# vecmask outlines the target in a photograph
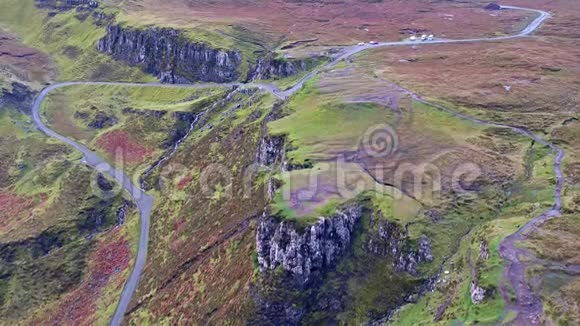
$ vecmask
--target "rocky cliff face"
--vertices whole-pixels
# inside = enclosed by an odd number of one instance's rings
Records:
[[[332,267],[351,242],[353,230],[362,213],[362,209],[359,204],[350,204],[338,210],[334,216],[321,218],[318,222],[301,231],[297,230],[294,224],[287,221],[278,222],[271,216],[261,221],[257,229],[256,242],[257,257],[260,269],[262,273],[275,269],[279,267],[291,274],[297,285],[305,285],[311,278],[312,274],[323,272],[327,268]]]
[[[170,83],[192,83],[197,81],[212,82],[230,82],[238,79],[239,75],[238,69],[241,61],[241,56],[239,52],[214,49],[204,44],[192,42],[184,37],[179,31],[166,28],[154,28],[143,30],[127,28],[116,25],[107,26],[107,35],[98,42],[97,51],[109,54],[115,59],[124,61],[133,66],[139,66],[146,72],[154,75],[163,82]]]
[[[477,270],[477,267],[472,264],[470,255],[469,259],[469,263],[471,270],[471,275],[472,279],[470,285],[470,296],[473,304],[475,305],[479,304],[485,300],[489,295],[493,295],[494,289],[487,289],[479,285],[479,274]],[[476,265],[489,258],[489,250],[487,240],[483,240],[480,242],[479,253],[476,261]]]
[[[271,166],[279,163],[283,158],[284,154],[284,150],[285,138],[281,136],[270,136],[266,135],[268,136],[263,137],[259,144],[258,150],[256,156],[256,162],[261,165],[266,166]]]
[[[277,59],[270,56],[259,59],[251,71],[248,79],[249,81],[269,79],[279,79],[288,77],[294,75],[307,69],[306,61],[296,60]]]
[[[315,67],[323,58],[290,59],[284,58],[275,58],[273,53],[259,59],[254,67],[250,71],[248,75],[248,81],[272,79],[280,79],[292,76],[311,69]]]
[[[416,248],[410,245],[406,230],[401,229],[397,224],[388,221],[380,220],[378,227],[378,233],[370,237],[368,244],[368,250],[374,254],[383,255],[390,255],[393,259],[393,264],[396,272],[407,272],[413,275],[417,275],[416,267],[419,263],[430,262],[433,260],[429,239],[424,234],[419,238]]]
[[[262,166],[271,167],[280,166],[284,170],[284,157],[286,146],[286,136],[273,136],[269,135],[267,125],[269,122],[279,119],[283,116],[282,109],[282,102],[276,102],[264,120],[262,126],[262,137],[258,145],[255,162]]]
[[[30,111],[33,99],[36,93],[24,84],[17,82],[12,82],[11,87],[1,88],[0,91],[0,106],[11,106],[22,111],[27,114],[31,113]]]
[[[470,284],[470,293],[471,299],[473,304],[476,305],[480,303],[485,300],[487,291],[483,288],[479,286],[476,282],[472,281]]]
[[[301,323],[305,315],[316,306],[315,300],[320,287],[323,283],[325,274],[332,269],[350,246],[353,239],[355,226],[362,216],[362,207],[358,202],[342,206],[333,216],[323,217],[316,223],[300,229],[296,224],[288,221],[279,221],[265,213],[257,228],[256,241],[257,258],[261,274],[261,278],[254,290],[253,296],[257,305],[257,314],[250,324],[297,325]]]

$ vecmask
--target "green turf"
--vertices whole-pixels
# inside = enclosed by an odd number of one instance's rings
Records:
[[[146,148],[152,152],[141,162],[150,164],[166,151],[172,138],[172,132],[178,128],[184,131],[189,128],[189,124],[181,119],[179,114],[185,114],[194,115],[208,108],[216,101],[224,95],[225,88],[210,88],[206,89],[184,88],[153,87],[104,86],[83,85],[79,86],[70,86],[51,93],[43,104],[42,113],[49,126],[61,134],[74,139],[100,152],[112,161],[114,160],[113,153],[105,153],[98,141],[111,132],[119,131],[127,134],[137,144]],[[113,118],[115,122],[98,129],[90,124],[96,120],[98,115],[103,115]],[[138,172],[148,167],[144,165],[140,167],[134,166],[126,166],[127,172],[133,172],[137,179]]]
[[[514,316],[505,310],[505,305],[499,291],[499,286],[502,276],[504,263],[498,252],[497,248],[503,239],[517,230],[530,219],[536,216],[550,207],[553,201],[553,188],[550,183],[551,178],[543,173],[535,173],[544,170],[544,161],[550,162],[551,156],[544,148],[532,151],[530,164],[532,164],[534,172],[530,178],[521,177],[512,188],[516,190],[510,195],[497,214],[493,213],[481,221],[473,221],[467,230],[472,229],[467,237],[462,240],[459,250],[455,251],[441,250],[435,257],[446,252],[452,255],[455,266],[447,265],[443,268],[454,271],[449,278],[456,286],[452,288],[441,287],[421,298],[417,304],[411,304],[406,306],[395,315],[392,325],[434,325],[433,316],[435,309],[447,299],[451,300],[442,319],[437,324],[445,325],[450,323],[494,325],[507,321]],[[472,304],[469,294],[469,285],[471,280],[467,263],[467,256],[470,252],[473,260],[477,259],[481,239],[488,242],[490,255],[488,260],[479,261],[477,268],[479,275],[479,285],[494,292],[483,302],[478,305]],[[435,242],[445,243],[443,238],[449,236],[449,231],[443,233],[436,224],[430,234],[439,233],[443,235],[440,239],[435,235]],[[477,200],[471,207],[477,207],[482,200]],[[460,215],[468,216],[474,213],[465,212]],[[435,246],[434,253],[439,250]],[[459,211],[466,209],[459,207]]]
[[[368,130],[378,124],[392,122],[393,114],[389,109],[373,103],[354,103],[350,104],[321,100],[317,90],[318,79],[313,77],[302,90],[293,97],[288,105],[288,109],[292,114],[268,124],[270,133],[276,135],[287,135],[290,143],[294,149],[288,153],[288,158],[299,164],[304,163],[306,159],[322,159],[330,157],[329,151],[346,151],[356,149],[361,136]]]
[[[29,46],[40,49],[48,53],[54,61],[57,69],[57,80],[69,80],[139,81],[154,81],[153,77],[145,74],[137,68],[130,68],[123,63],[117,62],[105,54],[98,53],[96,47],[97,41],[105,35],[105,27],[97,27],[91,16],[82,22],[76,18],[74,10],[62,13],[48,19],[46,10],[36,8],[34,0],[8,0],[0,2],[0,26],[4,27],[20,36],[23,43]]]
[[[99,190],[91,185],[91,178],[96,176],[89,168],[79,164],[77,154],[61,143],[49,139],[33,128],[29,117],[10,107],[1,107],[0,112],[0,137],[3,158],[0,162],[0,193],[4,196],[9,195],[32,201],[30,207],[23,207],[23,211],[14,212],[15,207],[1,207],[18,214],[3,218],[0,230],[0,270],[3,276],[0,283],[0,324],[26,320],[35,311],[45,309],[78,286],[87,272],[87,256],[96,241],[89,236],[108,232],[117,222],[116,211],[124,198],[123,192],[106,200],[101,197]],[[126,222],[133,221],[135,216],[130,209]],[[95,221],[95,214],[101,218]],[[118,291],[113,289],[115,297]]]

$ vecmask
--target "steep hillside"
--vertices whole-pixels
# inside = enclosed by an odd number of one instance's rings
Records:
[[[507,38],[544,14],[516,9],[502,10],[481,1],[366,0],[318,1],[74,0],[3,0],[0,4],[0,214],[0,324],[117,325],[279,324],[284,325],[418,325],[577,324],[580,317],[578,238],[580,160],[578,8],[572,0],[515,0],[513,4],[548,10],[553,15],[530,36]],[[51,84],[36,111],[49,130],[66,138],[52,139],[35,128],[31,107],[40,90]],[[408,36],[435,33],[435,41],[411,41]],[[152,198],[150,210],[142,203],[142,197]],[[368,44],[372,40],[397,43]]]
[[[2,156],[0,175],[0,267],[2,278],[0,282],[0,308],[3,322],[36,323],[51,320],[59,322],[91,320],[103,322],[110,317],[103,312],[114,306],[121,289],[117,286],[125,280],[133,255],[134,228],[137,221],[134,207],[126,197],[113,188],[113,183],[78,163],[78,156],[65,146],[51,141],[34,129],[30,117],[8,105],[2,104],[0,108],[0,136]],[[73,307],[69,302],[84,302],[83,311]]]

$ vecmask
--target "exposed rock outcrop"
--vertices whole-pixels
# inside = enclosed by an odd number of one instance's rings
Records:
[[[333,268],[351,245],[357,223],[362,217],[362,205],[358,203],[349,203],[336,210],[334,216],[322,217],[314,224],[301,228],[296,223],[288,221],[279,221],[265,213],[257,228],[256,243],[257,259],[262,277],[258,287],[254,289],[253,296],[257,304],[258,312],[251,324],[297,325],[303,322],[304,316],[316,305],[314,301],[327,272]]]
[[[121,205],[117,211],[117,224],[120,225],[124,224],[126,217],[128,208],[135,208],[136,206],[133,202],[126,200],[125,199],[122,205]]]
[[[115,16],[112,14],[107,14],[103,12],[99,11],[92,11],[92,16],[96,25],[99,26],[104,26],[109,24],[114,20]]]
[[[286,149],[286,136],[269,136],[267,124],[271,121],[281,118],[282,114],[282,102],[278,101],[274,105],[266,117],[262,122],[262,136],[257,149],[255,163],[260,166],[274,169],[279,167],[283,171],[285,168],[284,156]],[[269,201],[274,198],[275,192],[281,185],[279,181],[272,178],[268,178],[266,190],[266,194]],[[256,120],[260,117],[259,111],[255,111],[251,119]]]
[[[484,8],[486,10],[501,10],[501,6],[496,3],[491,3],[487,4]]]
[[[438,306],[435,312],[433,320],[434,322],[438,322],[442,318],[444,314],[451,302],[451,298],[447,298],[444,302],[439,305]]]
[[[174,112],[173,114],[176,121],[174,128],[170,132],[168,139],[163,143],[162,147],[165,149],[173,148],[177,143],[181,141],[189,134],[198,118],[199,114],[188,112]]]
[[[487,291],[483,288],[479,286],[476,282],[472,281],[470,285],[470,293],[471,299],[473,304],[476,305],[480,303],[485,300]]]
[[[257,257],[260,269],[262,273],[275,269],[279,267],[291,274],[297,285],[304,285],[310,280],[312,274],[319,273],[332,266],[349,246],[355,225],[362,215],[362,209],[359,203],[347,205],[337,210],[335,215],[330,217],[321,217],[318,222],[298,231],[294,223],[287,221],[278,222],[275,218],[269,217],[261,221],[257,229],[256,242]]]
[[[272,167],[276,165],[282,165],[282,169],[284,169],[283,162],[286,146],[286,136],[273,136],[269,135],[267,125],[271,121],[277,120],[282,117],[282,104],[278,102],[273,105],[272,109],[265,118],[262,124],[262,137],[258,145],[256,156],[256,163],[262,166]]]
[[[320,58],[293,59],[285,58],[275,58],[273,53],[257,60],[256,64],[250,71],[248,75],[248,80],[251,81],[257,80],[278,79],[286,78],[311,69],[315,67]]]
[[[88,125],[88,127],[95,129],[102,129],[110,127],[116,124],[117,124],[117,118],[113,115],[108,115],[105,113],[101,111],[96,114],[94,118]]]
[[[87,127],[94,129],[103,129],[108,128],[117,124],[118,120],[114,114],[110,114],[100,109],[95,106],[91,106],[90,110],[85,110],[75,111],[73,117],[76,119],[82,120],[86,123]]]
[[[97,186],[103,191],[107,192],[112,190],[114,188],[114,184],[106,178],[101,172],[97,173],[97,179],[96,177],[97,182]]]
[[[487,260],[489,257],[489,251],[488,244],[486,240],[482,240],[480,243],[479,254],[478,258],[481,260]]]
[[[237,51],[214,49],[205,44],[193,42],[182,35],[180,31],[167,28],[134,29],[122,27],[118,25],[109,25],[106,36],[98,42],[97,51],[109,54],[115,59],[124,61],[133,66],[139,66],[143,71],[153,74],[163,82],[170,83],[192,83],[197,81],[212,82],[230,82],[238,79],[239,73],[238,69],[241,61],[241,55]]]
[[[13,82],[10,89],[6,88],[0,89],[0,106],[11,106],[22,111],[27,114],[31,114],[30,110],[35,94],[36,93],[24,84],[16,82]]]
[[[476,305],[484,301],[489,295],[493,294],[493,289],[487,289],[479,285],[479,274],[476,267],[472,264],[471,259],[471,254],[468,258],[468,263],[470,267],[471,271],[471,277],[472,279],[470,285],[470,296],[473,304]],[[479,251],[477,260],[476,265],[489,258],[489,251],[488,244],[486,240],[481,240],[479,247]]]
[[[256,162],[261,165],[266,166],[271,166],[275,164],[280,163],[284,155],[284,151],[285,137],[281,136],[268,136],[263,137],[259,144],[258,150],[256,156]]]
[[[430,218],[432,222],[436,223],[440,221],[443,217],[441,213],[437,210],[432,208],[428,210],[427,210],[425,214],[426,216]]]
[[[255,67],[251,71],[248,79],[251,81],[262,79],[279,79],[289,77],[307,69],[305,61],[295,60],[290,61],[290,60],[274,58],[270,56],[258,59]]]
[[[402,229],[398,224],[384,220],[380,220],[378,226],[378,230],[377,234],[371,237],[368,242],[368,250],[374,254],[383,255],[390,255],[393,259],[393,264],[396,272],[407,272],[413,275],[417,275],[417,265],[421,263],[430,262],[433,260],[429,239],[425,235],[421,235],[418,241],[416,248],[410,245],[410,241],[408,238],[407,231]]]

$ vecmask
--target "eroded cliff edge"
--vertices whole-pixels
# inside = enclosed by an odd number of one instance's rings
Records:
[[[404,228],[374,209],[365,197],[340,205],[332,215],[320,217],[314,224],[304,225],[295,221],[284,220],[267,214],[258,222],[256,238],[256,260],[259,273],[253,293],[258,312],[252,323],[301,324],[337,323],[379,319],[391,313],[403,304],[412,301],[430,285],[431,279],[417,273],[417,265],[432,262],[430,240],[424,235],[414,239],[409,236]]]
[[[248,76],[248,81],[265,80],[278,80],[301,74],[312,70],[322,62],[326,61],[328,59],[322,56],[316,57],[300,58],[302,59],[277,57],[275,53],[270,53],[258,59],[257,60],[256,64],[251,67]]]
[[[312,274],[319,274],[328,268],[332,267],[337,260],[350,245],[355,225],[361,217],[362,209],[359,204],[355,203],[345,206],[337,210],[334,216],[326,217],[321,217],[319,221],[301,231],[297,229],[293,222],[287,221],[278,222],[275,218],[270,216],[262,221],[258,226],[256,239],[258,264],[262,273],[275,269],[279,267],[292,275],[297,285],[304,285],[310,280]]]
[[[340,204],[331,212],[321,215],[315,220],[286,218],[267,208],[256,224],[256,251],[255,260],[256,272],[251,292],[255,304],[253,317],[249,320],[249,324],[278,324],[282,325],[359,323],[377,320],[389,315],[401,305],[414,300],[432,284],[432,278],[418,271],[419,265],[432,263],[433,259],[430,239],[424,234],[409,234],[407,227],[394,219],[391,211],[386,211],[374,201],[378,196],[374,193],[364,193],[356,198]],[[285,153],[290,148],[284,135],[271,136],[264,127],[262,138],[257,150],[256,163],[270,171],[285,171],[291,169],[291,163],[286,160]],[[275,192],[282,182],[273,177],[269,181],[269,198],[273,200]],[[273,111],[266,121],[279,118],[283,111],[278,109]]]
[[[242,59],[240,52],[232,50],[214,49],[205,44],[194,42],[188,39],[178,30],[167,28],[158,28],[140,29],[125,27],[118,25],[109,25],[106,30],[106,35],[98,42],[97,50],[110,55],[115,59],[124,61],[133,66],[139,66],[143,71],[155,75],[161,82],[172,83],[192,83],[198,81],[224,83],[237,80],[240,75],[240,66]]]

